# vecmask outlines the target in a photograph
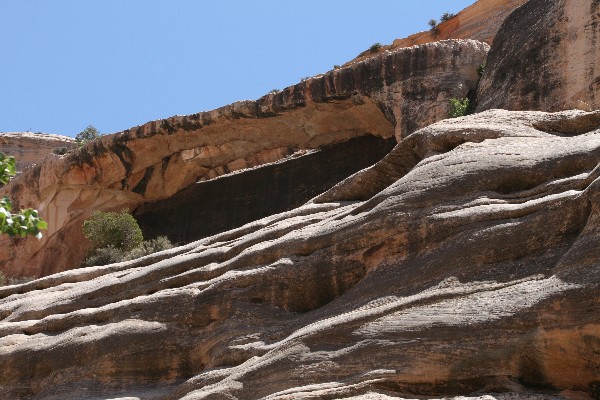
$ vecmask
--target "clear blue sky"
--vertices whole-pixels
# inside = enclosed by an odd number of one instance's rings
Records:
[[[282,88],[296,83],[303,77],[326,72],[336,64],[343,64],[376,42],[388,44],[397,38],[428,29],[427,22],[447,11],[457,13],[475,0],[307,0],[303,1],[251,0],[224,0],[212,1],[188,0],[0,0],[0,132],[25,131],[52,133],[74,136],[91,123],[103,133],[113,133],[156,119],[214,109],[237,100],[255,99],[275,88]]]

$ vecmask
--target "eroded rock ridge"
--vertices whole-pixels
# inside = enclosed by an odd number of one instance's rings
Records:
[[[492,391],[551,390],[593,395],[600,374],[600,328],[599,209],[600,113],[566,112],[556,114],[497,111],[434,124],[407,137],[380,164],[358,174],[377,173],[381,178],[368,196],[349,179],[335,196],[191,244],[131,262],[64,272],[23,285],[0,289],[1,392],[12,398],[51,399],[127,397],[174,399],[273,399],[346,398],[377,393],[398,397],[419,395],[436,396]]]
[[[55,156],[55,149],[62,149],[66,151],[77,147],[74,139],[66,136],[48,134],[25,132],[8,132],[0,134],[0,151],[8,155],[15,156],[17,172],[21,172],[26,168],[30,166],[42,162],[43,158]]]
[[[363,62],[310,79],[255,101],[239,102],[213,111],[156,121],[113,135],[105,136],[62,158],[49,160],[25,172],[17,179],[0,191],[7,193],[21,206],[38,208],[50,227],[43,240],[2,240],[0,260],[7,275],[44,275],[76,267],[82,260],[85,250],[81,229],[82,222],[94,209],[107,210],[134,209],[142,204],[167,198],[199,181],[208,180],[233,172],[280,160],[287,157],[366,135],[387,139],[401,137],[446,116],[449,98],[465,95],[475,89],[478,80],[477,67],[486,57],[488,45],[475,41],[459,40],[437,42],[379,55]],[[355,170],[363,168],[363,164],[356,164]]]

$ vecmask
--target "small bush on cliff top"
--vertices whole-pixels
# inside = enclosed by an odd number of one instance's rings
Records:
[[[369,47],[369,52],[372,53],[376,53],[384,46],[380,43],[375,43]]]
[[[430,26],[430,30],[436,37],[439,32],[438,30],[438,26],[440,22],[441,23],[445,22],[455,17],[455,14],[447,12],[446,12],[441,15],[440,20],[439,22],[435,19],[433,19],[429,20],[428,25]]]
[[[440,18],[441,23],[442,22],[445,22],[455,17],[455,14],[447,12],[444,12]]]
[[[143,237],[142,232],[135,218],[125,210],[119,213],[115,212],[110,212],[94,211],[89,219],[83,223],[83,231],[84,235],[92,244],[91,251],[111,246],[125,251],[129,251],[141,245],[143,241]]]
[[[96,139],[102,136],[102,135],[94,126],[90,125],[87,127],[82,131],[76,135],[75,140],[81,145],[82,145],[88,142]]]
[[[58,147],[53,149],[53,153],[57,155],[62,155],[66,154],[68,150],[67,147]]]

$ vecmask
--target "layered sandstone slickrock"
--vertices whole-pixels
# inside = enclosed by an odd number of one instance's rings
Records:
[[[507,18],[498,33],[490,51],[485,73],[479,86],[477,97],[478,102],[477,111],[492,109],[556,111],[575,108],[585,110],[600,109],[600,2],[596,0],[530,0]]]
[[[38,208],[50,227],[43,239],[2,240],[0,244],[0,265],[7,276],[29,275],[38,276],[77,267],[86,253],[81,231],[81,223],[94,209],[107,210],[134,209],[142,204],[167,198],[199,181],[212,179],[228,173],[258,166],[331,144],[342,143],[358,136],[370,135],[384,139],[399,138],[447,116],[449,98],[463,96],[474,90],[478,80],[477,67],[485,58],[490,47],[483,43],[467,40],[438,42],[389,52],[359,63],[305,81],[255,101],[238,102],[214,111],[156,121],[116,134],[103,137],[60,159],[49,159],[24,173],[0,191],[11,196],[19,206]]]
[[[68,150],[73,149],[77,146],[74,139],[66,136],[48,134],[24,132],[8,132],[6,133],[0,133],[0,151],[11,156],[14,156],[16,160],[16,166],[17,172],[21,172],[26,168],[32,165],[39,163],[45,158],[49,156],[59,157],[53,153],[53,149],[64,147]]]
[[[221,232],[238,227],[251,221],[298,207],[315,196],[329,189],[343,179],[363,168],[369,167],[386,155],[396,144],[394,139],[381,139],[369,134],[300,155],[238,173],[233,173],[214,179],[198,183],[166,199],[140,206],[134,213],[146,239],[164,235],[174,243],[188,243]]]
[[[534,398],[528,391],[559,395],[597,396],[600,388],[600,140],[600,112],[569,111],[555,114],[494,110],[467,117],[439,122],[407,137],[380,163],[348,179],[312,203],[206,239],[131,262],[64,272],[18,286],[0,288],[0,392],[9,398],[47,399],[114,398],[173,399],[379,399],[421,396],[447,396],[509,391],[503,399]],[[375,179],[368,189],[356,183],[368,173]]]

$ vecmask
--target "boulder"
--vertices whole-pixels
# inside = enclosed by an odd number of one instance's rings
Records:
[[[306,80],[279,93],[271,93],[256,101],[242,101],[213,111],[155,121],[116,134],[104,136],[61,158],[50,159],[28,170],[0,191],[0,195],[8,194],[17,206],[38,208],[50,227],[40,242],[34,238],[0,240],[0,263],[2,271],[9,276],[39,276],[78,267],[87,250],[80,226],[93,210],[134,210],[141,205],[165,199],[196,183],[270,163],[367,135],[385,140],[394,138],[398,140],[419,128],[446,117],[450,98],[464,95],[475,89],[478,80],[477,67],[485,59],[489,46],[469,39],[431,43],[384,53],[365,61]],[[230,221],[230,227],[239,226],[251,219],[279,210],[267,209],[239,220]],[[199,223],[184,216],[184,220],[168,220],[163,223],[184,224]],[[307,196],[294,199],[294,205],[304,202],[314,195],[315,191],[307,191]],[[364,167],[359,156],[347,158],[357,160],[353,172]],[[309,178],[322,182],[329,179],[324,175]],[[319,183],[319,191],[325,188]]]
[[[596,0],[530,0],[511,14],[504,22],[493,43],[477,94],[477,111],[493,109],[556,111],[570,109],[594,110],[600,108],[600,3]]]
[[[540,399],[534,394],[597,398],[600,379],[600,280],[600,206],[600,112],[567,111],[556,114],[494,110],[467,117],[443,121],[413,133],[395,147],[380,163],[349,178],[323,196],[297,209],[268,217],[206,239],[129,262],[64,272],[17,286],[0,288],[0,390],[6,398],[51,399],[112,398],[174,399],[378,399],[430,396],[442,397],[492,392],[513,392],[498,399]],[[367,190],[356,182],[374,178]]]

